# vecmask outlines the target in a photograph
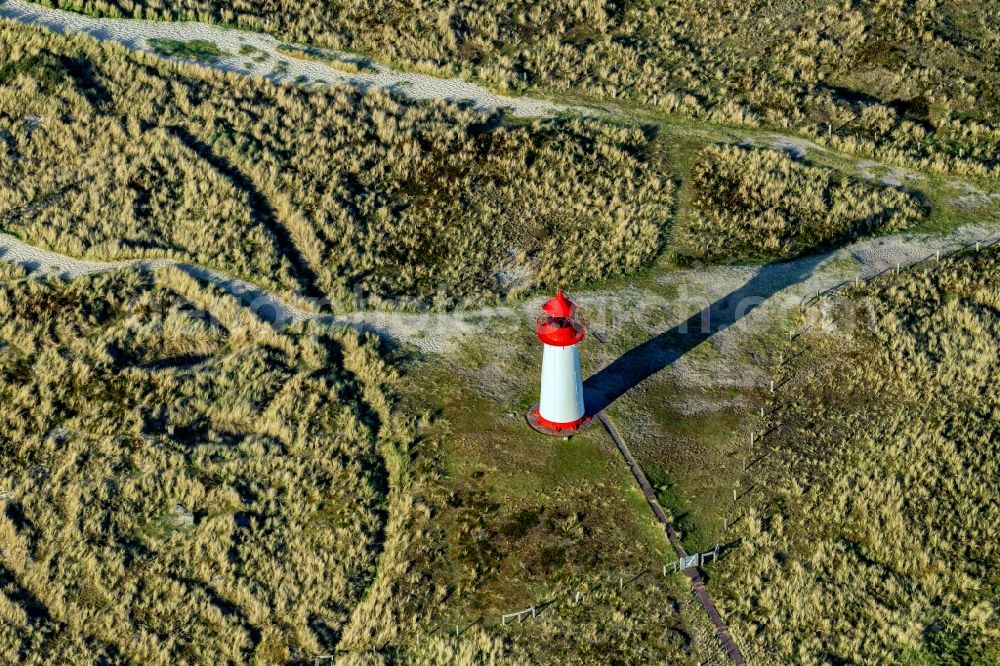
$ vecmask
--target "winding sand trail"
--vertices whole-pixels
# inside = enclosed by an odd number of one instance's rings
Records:
[[[200,280],[213,285],[233,296],[267,322],[277,325],[313,320],[372,332],[413,344],[424,351],[441,352],[452,337],[473,330],[454,315],[441,313],[357,312],[341,316],[333,316],[310,311],[285,302],[282,298],[253,284],[218,271],[182,261],[167,259],[141,259],[110,262],[75,258],[33,246],[11,235],[0,232],[0,260],[20,265],[29,270],[29,277],[57,276],[68,279],[131,267],[151,272],[164,267],[175,267]]]
[[[869,278],[894,267],[910,265],[936,253],[1000,239],[1000,221],[961,227],[946,236],[915,234],[867,239],[827,254],[766,266],[728,266],[666,272],[658,281],[661,286],[676,288],[677,296],[670,299],[648,289],[625,287],[614,290],[574,292],[574,298],[589,315],[592,331],[602,338],[626,326],[638,324],[655,336],[708,309],[712,304],[754,282],[754,289],[748,293],[746,312],[732,323],[711,332],[720,348],[738,345],[741,334],[751,329],[763,330],[799,307],[804,299],[856,277]],[[22,265],[33,275],[57,275],[67,279],[132,266],[151,271],[171,265],[234,296],[265,320],[277,325],[312,320],[369,331],[413,345],[426,352],[441,353],[463,335],[480,331],[493,318],[533,321],[544,298],[539,296],[513,305],[449,312],[395,312],[362,310],[340,315],[328,315],[302,309],[254,284],[205,267],[171,259],[146,259],[110,262],[74,258],[31,245],[11,235],[0,233],[0,260]],[[653,325],[643,320],[643,308],[655,308],[667,314]]]
[[[335,83],[352,85],[362,89],[381,88],[397,92],[418,100],[471,101],[476,109],[487,111],[508,108],[514,117],[535,117],[557,113],[571,107],[533,98],[503,96],[478,85],[455,78],[446,79],[424,74],[394,70],[374,63],[357,73],[345,71],[323,61],[300,59],[279,51],[278,47],[286,43],[266,34],[194,22],[170,22],[133,19],[96,18],[73,12],[45,7],[21,0],[0,0],[0,17],[66,34],[85,34],[99,40],[116,42],[131,50],[155,53],[149,43],[149,39],[206,40],[214,43],[227,55],[211,62],[199,60],[198,65],[249,76],[266,78],[277,83],[285,82],[305,85]],[[359,62],[358,56],[329,49],[317,49],[337,59],[349,62]],[[303,49],[308,47],[291,45]]]

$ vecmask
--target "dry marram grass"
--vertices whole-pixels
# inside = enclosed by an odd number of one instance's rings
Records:
[[[645,0],[622,2],[572,0],[480,3],[472,0],[431,0],[417,5],[396,0],[354,0],[335,4],[281,0],[49,0],[45,3],[97,13],[167,19],[185,18],[234,24],[307,43],[357,51],[423,71],[483,80],[506,91],[535,89],[626,100],[718,122],[795,127],[837,147],[917,167],[974,174],[997,173],[1000,136],[995,120],[1000,106],[997,75],[1000,8],[966,0],[952,2],[888,0],[864,3],[839,1]]]
[[[386,532],[387,486],[398,481],[388,463],[396,431],[383,386],[393,378],[373,343],[352,333],[307,328],[293,333],[275,333],[226,296],[205,289],[174,268],[155,277],[128,271],[72,281],[30,280],[0,284],[0,454],[2,458],[0,532],[0,661],[7,663],[98,662],[185,663],[282,663],[332,651],[351,620],[351,611],[373,581]]]
[[[676,251],[686,259],[734,261],[757,261],[790,258],[814,250],[839,245],[869,234],[902,230],[921,218],[924,212],[913,196],[899,190],[850,179],[832,170],[801,163],[781,152],[730,145],[710,147],[701,152],[691,178],[693,197],[690,218],[675,233]]]
[[[1000,632],[996,601],[1000,588],[996,490],[1000,483],[997,420],[1000,398],[996,378],[1000,353],[1000,253],[993,250],[942,261],[857,294],[869,297],[870,311],[849,337],[815,338],[777,407],[774,448],[788,452],[771,470],[772,502],[747,511],[738,551],[721,563],[714,576],[735,632],[752,656],[784,663],[998,663]]]
[[[512,127],[493,117],[444,103],[410,104],[378,91],[366,95],[348,87],[317,90],[287,88],[191,66],[176,66],[80,38],[68,38],[0,23],[0,114],[12,119],[0,141],[0,224],[31,241],[71,255],[105,258],[171,256],[205,264],[271,287],[324,295],[345,308],[359,299],[385,307],[408,301],[445,307],[489,300],[528,289],[619,274],[648,262],[659,251],[672,210],[674,185],[656,166],[641,131],[580,120],[553,120]]]

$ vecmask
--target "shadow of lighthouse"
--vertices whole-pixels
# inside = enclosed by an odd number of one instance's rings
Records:
[[[736,323],[781,290],[806,280],[827,255],[816,255],[793,261],[765,265],[743,286],[721,298],[674,327],[632,349],[584,381],[584,395],[587,415],[595,416],[628,391],[677,360],[706,340]]]

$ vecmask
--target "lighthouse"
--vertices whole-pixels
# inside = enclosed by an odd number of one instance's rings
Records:
[[[588,419],[586,415],[579,352],[579,345],[585,337],[585,322],[576,315],[577,306],[560,289],[554,297],[541,306],[544,314],[537,319],[536,333],[543,346],[540,402],[529,414],[529,422],[538,430],[545,433],[563,435],[576,432]]]

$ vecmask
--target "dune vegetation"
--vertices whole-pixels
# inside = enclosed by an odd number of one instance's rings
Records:
[[[151,273],[130,269],[68,280],[31,277],[11,268],[0,281],[0,519],[0,661],[7,663],[310,663],[317,655],[336,654],[341,664],[566,663],[567,653],[584,663],[613,652],[649,660],[715,653],[714,637],[680,579],[661,577],[656,553],[638,537],[626,486],[595,472],[596,493],[564,485],[519,500],[456,485],[446,451],[468,438],[452,413],[434,417],[397,396],[397,372],[373,338],[311,322],[276,331],[217,289],[203,285],[175,267]],[[533,621],[502,628],[489,598],[512,576],[528,586],[528,604],[552,600]],[[590,441],[580,475],[596,464],[626,475]],[[646,571],[619,591],[617,575]],[[478,473],[470,482],[489,483]]]
[[[673,209],[675,185],[661,171],[657,155],[641,131],[579,119],[554,119],[522,125],[446,103],[411,103],[382,92],[363,93],[351,88],[280,87],[191,65],[165,63],[155,57],[4,23],[0,25],[0,114],[13,120],[0,134],[0,226],[31,242],[66,254],[104,259],[167,256],[207,265],[272,288],[326,297],[338,305],[364,303],[388,308],[419,304],[447,307],[485,301],[527,289],[620,274],[643,265],[659,253]]]
[[[924,215],[924,209],[913,196],[897,189],[852,179],[834,170],[802,163],[782,152],[734,145],[711,146],[701,152],[691,175],[692,200],[686,221],[677,225],[674,236],[675,250],[681,260],[726,261],[763,261],[791,258],[812,251],[844,244],[862,236],[905,229]]]
[[[45,0],[41,3],[103,15],[217,22],[273,33],[294,41],[349,50],[431,73],[481,79],[505,91],[541,90],[645,104],[666,111],[719,122],[796,128],[840,148],[922,168],[975,174],[998,173],[1000,98],[997,94],[1000,51],[1000,8],[966,0],[956,2],[887,0],[864,3],[837,0],[760,2],[693,0],[498,2],[485,6],[472,0],[432,0],[415,5],[397,0],[357,0],[335,3],[281,0]]]
[[[786,377],[765,428],[774,430],[763,440],[770,457],[754,483],[760,489],[738,528],[740,547],[718,565],[712,580],[747,654],[765,663],[950,664],[991,664],[1000,661],[1000,616],[996,605],[1000,587],[1000,551],[998,547],[1000,458],[997,416],[1000,398],[996,377],[1000,366],[1000,251],[992,250],[955,256],[854,290],[853,299],[831,319],[839,327],[831,334],[805,334],[778,376]]]
[[[373,583],[402,473],[395,461],[406,439],[384,391],[395,375],[381,360],[378,343],[349,331],[308,328],[279,333],[259,322],[230,298],[203,287],[175,268],[150,275],[130,270],[74,280],[36,279],[0,283],[0,505],[0,661],[7,663],[283,663],[333,651],[352,622],[352,610]]]
[[[3,262],[0,265],[0,281],[14,280],[23,278],[27,276],[27,272],[23,267],[18,264]]]
[[[0,22],[0,230],[61,254],[96,259],[168,258],[223,271],[303,305],[310,295],[334,309],[456,309],[619,276],[650,265],[666,248],[676,263],[781,261],[918,224],[937,181],[927,177],[924,197],[774,151],[709,141],[739,141],[745,127],[785,128],[846,153],[972,179],[1000,177],[999,10],[967,2],[658,0],[527,3],[202,0],[48,0],[49,4],[99,14],[213,21],[278,34],[284,56],[335,61],[344,71],[363,71],[375,60],[442,75],[462,75],[510,93],[534,92],[617,106],[614,122],[570,114],[528,122],[469,107],[317,82],[284,85],[201,66],[228,54],[205,41],[154,41],[155,54]],[[687,662],[723,659],[714,631],[683,578],[659,572],[672,553],[606,432],[594,427],[569,441],[540,439],[522,420],[537,395],[537,340],[520,314],[490,319],[490,336],[469,336],[445,355],[421,354],[318,321],[273,328],[187,266],[131,268],[66,280],[0,261],[0,663],[307,663],[328,654],[339,664]],[[834,331],[766,332],[785,347],[755,441],[760,459],[743,459],[744,494],[728,499],[740,457],[725,446],[758,413],[735,385],[711,384],[711,400],[670,380],[642,385],[630,436],[657,466],[683,445],[684,455],[647,471],[682,536],[697,549],[733,537],[706,573],[711,593],[750,663],[989,664],[1000,662],[999,504],[1000,250],[957,256],[851,289],[847,310],[820,303]],[[649,344],[663,313],[654,307],[655,326],[627,324],[586,361],[587,372]],[[496,626],[500,614],[533,604],[542,611],[530,623]],[[639,282],[608,298],[631,311],[639,308]],[[248,46],[237,54],[260,64],[269,57]],[[722,358],[711,340],[689,353]],[[672,281],[661,292],[678,303],[684,294]],[[680,463],[693,468],[679,481],[669,470]]]

